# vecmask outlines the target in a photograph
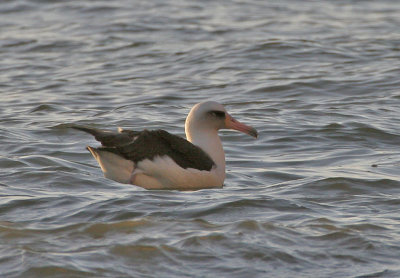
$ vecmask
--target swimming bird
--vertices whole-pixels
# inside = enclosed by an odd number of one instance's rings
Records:
[[[136,131],[120,129],[116,132],[75,125],[71,127],[86,132],[94,136],[97,141],[101,142],[102,146],[96,148],[88,146],[87,148],[99,164],[106,178],[122,183],[137,185],[146,189],[161,189],[194,190],[209,188],[222,188],[225,177],[225,155],[218,132],[221,129],[233,129],[257,138],[258,134],[254,128],[241,123],[232,117],[225,109],[223,105],[213,101],[207,101],[196,104],[190,111],[185,122],[186,139],[169,133],[163,130],[150,130]]]

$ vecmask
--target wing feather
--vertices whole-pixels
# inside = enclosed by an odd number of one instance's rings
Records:
[[[167,155],[183,168],[192,168],[200,170],[205,170],[209,171],[215,164],[213,160],[200,148],[183,138],[169,133],[163,130],[144,130],[140,132],[120,129],[119,132],[115,132],[75,125],[72,128],[86,132],[94,136],[97,141],[101,142],[102,146],[98,150],[108,151],[123,157],[136,163],[146,159],[152,159],[157,156],[163,156]]]
[[[163,130],[156,130],[152,131],[144,130],[137,137],[137,139],[128,144],[116,146],[111,148],[105,147],[100,149],[112,152],[137,163],[145,159],[152,159],[156,156],[162,156],[166,155],[170,157],[180,166],[183,168],[192,168],[200,170],[205,170],[209,171],[215,164],[213,160],[200,148],[183,138],[169,133]]]
[[[124,145],[130,143],[132,143],[135,139],[135,137],[141,132],[138,132],[130,130],[120,130],[120,132],[114,132],[106,130],[103,130],[95,128],[91,128],[82,126],[74,125],[72,128],[86,132],[94,136],[97,141],[101,142],[102,146],[109,147],[114,147]]]

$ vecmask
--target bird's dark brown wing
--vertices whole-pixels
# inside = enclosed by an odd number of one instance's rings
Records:
[[[163,130],[157,130],[151,131],[145,130],[135,135],[136,139],[126,144],[120,144],[113,146],[107,147],[107,145],[98,149],[112,152],[136,163],[146,159],[152,159],[157,156],[168,156],[183,168],[192,168],[200,170],[205,170],[209,171],[215,163],[202,149],[194,145],[190,142],[178,136],[169,133]]]

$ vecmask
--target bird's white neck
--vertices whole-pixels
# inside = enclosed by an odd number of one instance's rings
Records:
[[[225,178],[225,156],[222,144],[217,130],[209,129],[199,129],[191,128],[186,126],[185,129],[187,140],[199,147],[208,154],[215,163],[217,167],[216,166],[216,171],[218,176],[221,180],[222,183]]]

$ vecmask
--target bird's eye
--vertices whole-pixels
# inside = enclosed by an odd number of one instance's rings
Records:
[[[210,114],[215,117],[220,118],[225,118],[225,113],[224,111],[220,111],[216,110],[214,111],[210,111]]]

